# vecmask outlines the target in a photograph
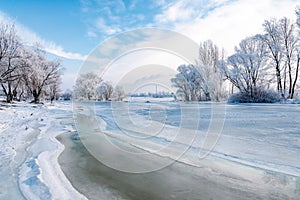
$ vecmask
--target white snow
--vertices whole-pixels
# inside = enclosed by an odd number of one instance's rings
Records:
[[[5,176],[0,181],[0,185],[7,185],[8,190],[3,190],[0,194],[0,199],[6,198],[15,199],[25,198],[28,199],[86,199],[83,195],[76,191],[63,173],[58,163],[58,157],[65,147],[57,141],[55,137],[60,134],[66,131],[64,127],[57,118],[60,115],[64,116],[68,115],[72,115],[71,109],[71,104],[45,105],[47,106],[24,104],[20,103],[12,105],[2,105],[3,110],[0,110],[0,145],[1,175]]]

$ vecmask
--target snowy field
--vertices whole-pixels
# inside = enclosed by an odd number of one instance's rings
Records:
[[[155,102],[151,99],[151,104],[140,101],[129,103],[119,103],[103,102],[93,105],[100,131],[99,137],[105,133],[105,137],[124,148],[131,151],[147,152],[151,157],[125,161],[116,154],[112,158],[117,167],[138,165],[150,169],[163,163],[172,163],[156,171],[144,174],[138,174],[134,175],[117,171],[103,165],[92,157],[81,144],[75,129],[71,103],[57,102],[53,105],[46,105],[40,106],[24,104],[2,105],[0,111],[0,176],[0,199],[161,199],[299,199],[300,193],[300,109],[299,105],[285,105],[277,104],[271,105],[239,104],[235,105],[202,103]],[[203,147],[212,119],[222,127],[222,132],[216,144],[208,156],[201,158]],[[79,135],[84,140],[89,140],[87,135]],[[171,147],[164,151],[158,150],[166,146]],[[192,133],[196,133],[191,143],[190,137]],[[102,151],[110,151],[107,147]],[[184,156],[177,153],[185,152]],[[106,164],[111,164],[109,158]]]

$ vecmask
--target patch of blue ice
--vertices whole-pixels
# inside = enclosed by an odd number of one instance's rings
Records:
[[[31,169],[30,170],[27,174],[26,177],[28,177],[27,179],[22,182],[29,186],[31,192],[37,196],[42,200],[50,200],[52,196],[47,186],[43,183],[42,183],[38,177],[39,174],[40,176],[40,170],[38,165],[37,164],[35,159],[33,157],[32,159],[26,162],[26,166]]]

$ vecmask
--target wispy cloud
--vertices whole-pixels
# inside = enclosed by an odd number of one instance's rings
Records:
[[[100,17],[96,20],[95,24],[96,28],[100,31],[103,32],[108,35],[112,35],[116,33],[121,32],[122,29],[117,25],[111,26],[107,25],[106,21],[101,17]]]
[[[87,33],[87,37],[92,38],[96,38],[97,36],[97,35],[94,31],[90,30],[88,30]]]
[[[126,11],[126,6],[122,0],[112,1],[108,1],[86,0],[81,0],[81,10],[86,18],[84,20],[86,23],[88,28],[87,33],[87,37],[92,38],[96,38],[100,36],[110,36],[120,32],[124,31],[121,23],[122,19],[119,14],[121,13]],[[118,14],[113,14],[117,12]]]
[[[169,6],[166,6],[165,9],[162,10],[162,13],[155,16],[155,21],[158,23],[172,23],[180,21],[183,21],[191,19],[195,14],[196,9],[193,7],[189,5],[187,1],[178,1],[172,4],[169,4]]]
[[[69,59],[77,60],[81,60],[82,61],[86,60],[87,56],[88,55],[82,55],[78,53],[68,52],[64,51],[64,49],[62,47],[55,45],[51,47],[51,45],[48,45],[48,48],[45,44],[43,45],[45,50],[46,51],[53,54],[58,56],[61,57]]]
[[[162,9],[160,14],[158,14],[154,17],[154,21],[159,24],[168,24],[172,27],[173,26],[177,23],[184,23],[192,21],[201,18],[205,17],[207,14],[218,7],[223,6],[226,4],[236,0],[192,0],[194,1],[186,0],[174,0],[171,2],[160,2],[160,5],[162,5]]]
[[[18,22],[10,17],[6,14],[0,11],[0,22],[9,23],[14,23],[17,33],[21,39],[26,45],[31,46],[38,44],[46,51],[57,56],[69,59],[78,60],[85,60],[87,56],[79,54],[79,53],[68,52],[64,50],[61,46],[51,41],[44,39],[36,33]]]
[[[120,0],[112,1],[83,0],[82,0],[81,1],[81,9],[84,20],[87,26],[87,33],[86,35],[90,38],[94,38],[98,37],[101,40],[113,35],[124,31],[131,30],[137,28],[142,28],[152,23],[153,21],[153,16],[160,13],[160,7],[165,6],[165,1],[140,0],[124,1]]]

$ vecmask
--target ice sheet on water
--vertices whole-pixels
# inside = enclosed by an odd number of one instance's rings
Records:
[[[285,173],[300,177],[300,161],[299,157],[300,153],[300,109],[298,105],[274,105],[266,104],[262,105],[250,104],[226,105],[226,117],[222,135],[219,140],[211,155],[243,164]],[[174,135],[180,126],[181,114],[180,106],[175,102],[156,102],[166,113],[167,119],[164,123],[168,131],[161,134],[149,137],[145,143],[139,142],[138,146],[151,150],[150,142],[163,145],[169,143],[174,142]],[[198,127],[199,131],[192,146],[196,153],[201,150],[201,146],[203,142],[205,133],[208,129],[212,114],[212,109],[211,104],[200,104],[199,108],[200,116],[199,125]],[[110,106],[99,103],[96,108],[98,115],[104,120],[107,125],[106,129],[115,134],[123,134],[115,120]],[[149,117],[149,113],[151,109],[149,105],[143,105],[143,103],[135,103],[130,106],[129,114],[134,115],[134,120],[136,124],[151,123],[154,118]],[[193,116],[185,115],[185,120],[190,121],[194,121]],[[184,140],[176,141],[180,144],[185,144]],[[134,132],[133,135],[138,136],[139,132]],[[161,123],[159,120],[155,122]]]

